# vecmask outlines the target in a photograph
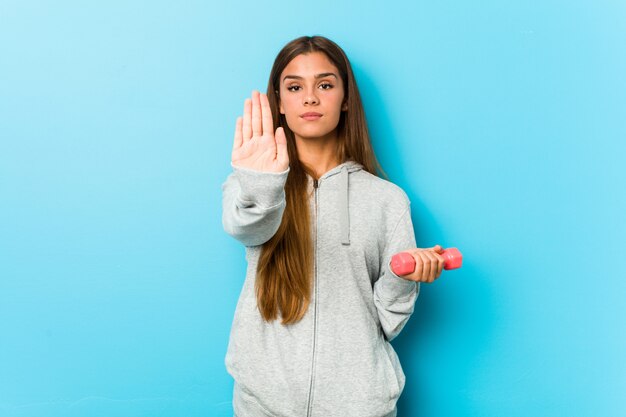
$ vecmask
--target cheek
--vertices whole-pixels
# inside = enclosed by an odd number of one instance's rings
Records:
[[[286,115],[286,117],[290,117],[295,111],[295,104],[293,99],[287,99],[285,100],[281,100],[280,108],[281,112],[281,113]]]
[[[336,91],[334,95],[333,93],[332,99],[333,105],[334,108],[340,111],[342,110],[344,98],[344,94],[340,91]]]
[[[288,125],[293,129],[296,125],[299,117],[299,113],[293,101],[285,100],[281,105],[282,110],[282,114],[283,114]]]

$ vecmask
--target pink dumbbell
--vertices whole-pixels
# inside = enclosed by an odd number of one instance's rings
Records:
[[[402,252],[393,256],[391,260],[391,269],[398,277],[412,273],[415,269],[415,261],[412,255],[407,252]],[[448,270],[460,268],[462,264],[462,253],[456,248],[447,248],[440,254],[444,259],[444,269]]]

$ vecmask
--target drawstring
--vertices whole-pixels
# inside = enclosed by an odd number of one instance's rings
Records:
[[[350,245],[350,230],[349,207],[349,168],[353,167],[357,164],[349,164],[345,163],[340,169],[338,176],[339,185],[338,189],[339,193],[337,202],[337,206],[339,213],[339,229],[341,244],[344,245]],[[314,187],[316,187],[317,181],[313,179],[314,183]],[[325,175],[322,179],[327,177]]]
[[[347,166],[344,165],[341,170],[340,175],[340,190],[339,201],[341,237],[341,243],[344,245],[350,245],[349,231],[350,229],[349,218],[348,185],[349,178]]]

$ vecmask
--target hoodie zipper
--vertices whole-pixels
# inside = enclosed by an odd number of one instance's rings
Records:
[[[315,230],[314,253],[314,283],[313,283],[315,292],[314,307],[313,330],[313,345],[311,369],[310,386],[309,391],[307,411],[307,417],[311,417],[312,408],[313,390],[315,369],[316,349],[317,319],[318,288],[317,279],[318,268],[317,263],[317,251],[318,229],[318,196],[319,180],[314,178],[313,184],[314,190],[315,212]]]

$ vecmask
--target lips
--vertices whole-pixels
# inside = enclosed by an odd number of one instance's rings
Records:
[[[312,121],[313,120],[317,120],[322,117],[322,114],[314,112],[308,112],[300,115],[301,118]]]

